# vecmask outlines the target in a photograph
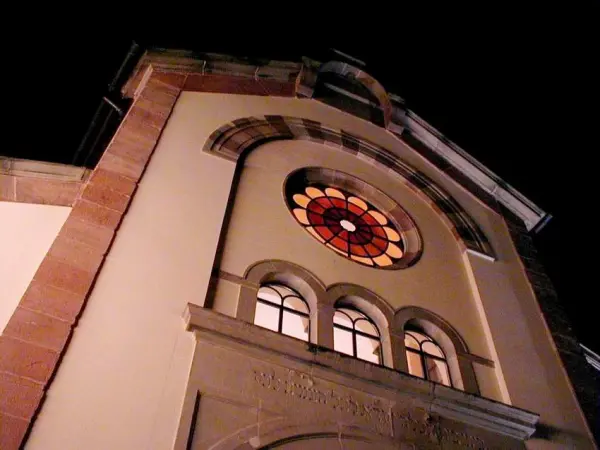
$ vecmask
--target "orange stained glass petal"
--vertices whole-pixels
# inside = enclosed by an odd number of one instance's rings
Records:
[[[351,244],[350,247],[351,253],[359,257],[368,256],[368,255],[365,249],[360,245],[355,245]]]
[[[393,229],[389,227],[383,227],[388,239],[391,241],[396,242],[400,241],[400,235]]]
[[[385,239],[389,239],[383,228],[384,227],[378,226],[373,226],[375,227],[371,227],[370,230],[375,236],[378,236]]]
[[[357,215],[358,216],[360,216],[366,211],[357,206],[351,203],[348,203],[347,208],[349,211]]]
[[[345,209],[346,207],[346,201],[342,199],[333,197],[329,199],[333,204],[336,207],[341,209]]]
[[[363,215],[362,214],[361,219],[365,222],[370,226],[381,226],[374,218],[371,214],[367,213]]]
[[[368,205],[361,199],[353,196],[350,196],[347,201],[353,204],[366,211],[368,209]]]
[[[325,210],[325,208],[315,200],[316,201],[310,201],[307,208],[310,211],[312,211],[319,214],[323,214],[323,213]]]
[[[336,197],[345,200],[346,198],[344,194],[340,191],[334,188],[326,188],[325,191],[326,194],[331,197]]]
[[[308,211],[307,215],[307,219],[308,219],[311,225],[321,225],[324,223],[324,219],[322,215],[316,214],[310,211]],[[302,210],[305,211],[307,210]]]
[[[371,243],[369,243],[364,245],[364,247],[368,253],[370,257],[375,257],[380,255],[384,252],[381,249]]]
[[[372,237],[374,238],[370,242],[383,252],[384,251],[386,251],[388,245],[388,241],[377,237]]]
[[[348,242],[343,239],[339,237],[335,237],[330,241],[332,245],[341,250],[345,252],[349,251],[348,250]]]
[[[334,234],[330,228],[326,226],[319,226],[315,227],[316,232],[324,239],[327,240],[331,239],[334,235]]]
[[[316,202],[324,208],[326,209],[334,207],[333,206],[333,205],[328,197],[324,197],[324,196],[316,199],[315,202]]]
[[[318,240],[321,242],[324,242],[324,239],[317,233],[313,227],[306,227],[306,230]]]
[[[351,255],[351,259],[352,259],[358,262],[371,266],[375,265],[374,264],[371,258],[366,258],[360,257],[353,255]]]
[[[296,219],[301,223],[305,225],[309,225],[310,223],[308,219],[306,209],[296,208],[292,211]]]
[[[305,190],[306,194],[310,197],[313,198],[322,197],[325,195],[321,190],[314,187],[307,187]]]
[[[294,202],[298,205],[304,208],[308,207],[307,206],[311,200],[310,198],[302,194],[295,194],[293,197]]]
[[[403,251],[396,245],[390,242],[386,250],[386,254],[391,257],[394,258],[401,258],[403,255]]]
[[[373,258],[373,261],[378,265],[382,267],[388,266],[393,264],[393,262],[387,255],[383,254],[383,255]]]
[[[370,210],[368,213],[373,217],[374,217],[377,222],[382,225],[386,225],[388,221],[386,217],[382,214],[377,211],[373,210]]]

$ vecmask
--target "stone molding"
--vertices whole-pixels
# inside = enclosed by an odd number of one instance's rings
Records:
[[[440,416],[472,425],[521,440],[527,439],[533,435],[539,416],[533,413],[440,385],[428,382],[406,374],[317,347],[311,346],[306,343],[218,313],[190,303],[183,314],[187,330],[195,332],[199,339],[234,348],[239,351],[250,353],[266,362],[281,362],[281,358],[318,369],[333,379],[347,379],[358,385],[373,386],[393,394],[412,397],[426,404]]]
[[[68,165],[11,158],[0,157],[0,201],[23,203],[42,204],[57,206],[72,206],[79,195],[89,175],[90,171],[84,168]]]

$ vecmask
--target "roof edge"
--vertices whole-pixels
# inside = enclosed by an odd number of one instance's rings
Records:
[[[439,157],[470,180],[523,221],[528,231],[537,233],[549,222],[552,217],[524,195],[411,110],[405,107],[402,98],[390,92],[385,92],[392,106],[391,121],[387,127],[388,131],[399,137],[408,130],[411,134]],[[295,81],[297,88],[296,96],[300,96],[297,89],[302,83],[303,72],[312,71],[316,74],[321,63],[307,58],[297,62],[254,58],[243,58],[221,54],[159,48],[154,48],[146,51],[140,59],[131,76],[124,85],[122,91],[124,96],[133,97],[139,84],[143,83],[144,75],[149,67],[157,70],[184,73],[229,75],[257,79],[268,79],[288,82]],[[471,191],[473,195],[479,197],[476,193]]]

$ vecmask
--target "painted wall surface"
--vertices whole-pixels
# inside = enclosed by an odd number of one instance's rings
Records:
[[[106,260],[28,442],[27,449],[94,449],[171,448],[174,442],[194,346],[193,336],[185,331],[181,316],[186,303],[204,304],[234,172],[235,164],[200,151],[210,134],[225,123],[240,117],[275,114],[305,117],[353,132],[389,149],[423,171],[451,193],[480,224],[497,250],[502,264],[461,255],[451,237],[432,211],[389,178],[363,163],[358,174],[352,161],[307,142],[283,142],[265,145],[247,160],[240,191],[255,198],[257,203],[236,205],[232,223],[241,222],[240,234],[229,234],[227,245],[241,253],[228,252],[223,261],[225,269],[241,275],[251,261],[279,257],[289,260],[292,256],[328,283],[346,279],[347,270],[397,307],[422,301],[453,324],[464,335],[472,352],[496,361],[496,369],[481,368],[483,394],[540,412],[553,427],[561,428],[572,419],[560,417],[560,402],[547,406],[553,411],[544,411],[533,403],[553,394],[544,383],[533,385],[528,393],[515,386],[525,369],[547,376],[560,369],[552,358],[548,341],[539,341],[550,357],[537,358],[534,346],[524,345],[518,348],[519,364],[508,358],[498,341],[508,318],[487,314],[489,305],[506,304],[509,309],[531,314],[532,294],[514,280],[520,264],[494,214],[385,130],[312,100],[196,93],[183,93],[179,99]],[[354,173],[381,188],[403,205],[430,242],[419,265],[403,271],[369,273],[320,246],[295,224],[282,203],[281,178],[285,171],[316,159],[320,164]],[[539,334],[541,322],[525,317],[510,317],[521,338],[528,341]],[[520,292],[507,297],[506,291],[483,288],[500,273],[506,274],[506,289]],[[291,246],[274,251],[265,237],[274,233]],[[226,299],[237,294],[237,286],[219,286],[216,294]],[[250,249],[244,236],[251,232],[256,241]],[[566,387],[563,375],[556,375],[556,383]],[[581,433],[581,423],[574,418],[576,433]],[[535,330],[524,332],[524,322]],[[261,213],[269,213],[268,220],[261,220]]]
[[[253,151],[246,160],[237,191],[227,234],[220,269],[242,277],[251,265],[261,260],[279,259],[298,264],[313,273],[327,286],[339,283],[355,283],[376,293],[396,310],[406,306],[420,306],[445,318],[464,337],[471,352],[489,359],[490,355],[476,312],[457,242],[451,233],[431,207],[418,197],[408,188],[373,166],[352,156],[316,143],[301,141],[283,141],[266,144]],[[335,169],[358,177],[383,191],[400,204],[414,220],[422,235],[425,249],[421,258],[414,266],[403,270],[379,270],[358,264],[345,258],[322,245],[301,227],[291,215],[283,199],[283,188],[286,177],[296,169],[313,166]],[[215,303],[218,310],[223,303],[230,312],[231,297],[219,296]],[[481,393],[493,398],[495,391]]]
[[[65,221],[71,209],[67,207],[7,202],[0,202],[0,331],[4,329],[32,279],[36,271]]]

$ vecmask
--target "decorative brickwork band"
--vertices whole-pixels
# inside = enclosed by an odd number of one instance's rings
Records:
[[[354,155],[387,172],[392,171],[406,185],[429,204],[438,212],[464,249],[469,249],[493,258],[493,251],[486,237],[470,216],[452,197],[425,175],[411,167],[390,152],[379,146],[343,130],[330,128],[318,122],[302,118],[278,116],[266,116],[262,117],[250,117],[238,119],[221,127],[211,134],[202,150],[235,162],[245,151],[271,140],[306,140],[322,144]]]
[[[134,194],[136,188],[185,81],[185,75],[153,72],[150,67],[145,85],[141,87],[133,105],[93,173],[76,198],[71,212],[0,337],[0,441],[0,450],[15,450],[22,447],[53,377],[67,348],[70,336],[83,309],[107,253]]]

